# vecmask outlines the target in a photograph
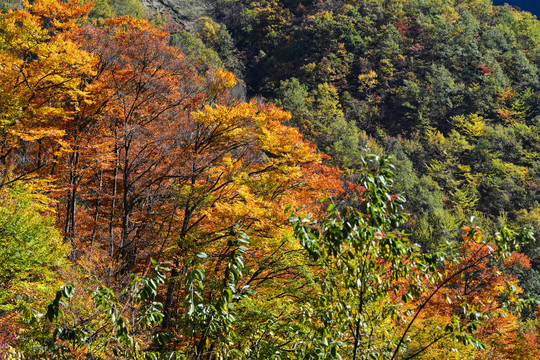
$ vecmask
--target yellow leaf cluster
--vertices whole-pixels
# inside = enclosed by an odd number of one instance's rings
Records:
[[[485,135],[486,128],[486,124],[484,119],[480,116],[476,114],[470,114],[468,115],[460,115],[452,117],[451,120],[452,124],[458,129],[458,131],[470,139],[474,139]]]
[[[7,13],[0,20],[0,88],[2,92],[0,107],[3,127],[23,123],[27,131],[14,131],[11,135],[20,135],[24,141],[33,141],[55,133],[53,129],[44,130],[55,126],[54,121],[70,115],[70,109],[65,107],[66,102],[76,108],[78,103],[88,97],[88,93],[81,88],[81,74],[93,75],[94,56],[80,49],[80,45],[71,39],[72,33],[76,27],[76,23],[89,12],[90,5],[80,7],[77,0],[65,2],[54,0],[37,0],[30,4],[25,2],[25,8]],[[47,30],[43,23],[53,18],[52,30]]]
[[[221,69],[213,69],[207,71],[206,75],[209,80],[208,89],[209,93],[213,96],[216,97],[222,92],[233,87],[237,84],[237,80],[234,73],[225,71]]]
[[[364,91],[369,90],[373,88],[378,84],[378,79],[377,81],[378,76],[376,72],[373,70],[371,70],[367,73],[358,75],[358,80],[360,84],[360,91]]]

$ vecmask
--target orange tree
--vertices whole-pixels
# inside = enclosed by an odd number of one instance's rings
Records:
[[[249,284],[263,287],[269,278],[286,275],[292,269],[286,264],[275,260],[275,255],[297,250],[297,245],[285,235],[291,231],[285,226],[287,218],[282,209],[287,205],[306,205],[311,212],[319,210],[318,198],[341,191],[340,171],[323,165],[323,156],[294,129],[284,125],[291,115],[276,106],[257,101],[243,102],[231,96],[228,91],[236,84],[235,75],[218,69],[202,70],[196,61],[166,43],[168,35],[142,20],[123,17],[106,20],[102,29],[89,25],[80,29],[74,37],[97,59],[87,85],[91,90],[91,101],[82,104],[76,115],[78,122],[66,130],[65,140],[71,147],[54,170],[59,188],[66,189],[65,210],[59,213],[66,239],[72,243],[74,258],[86,259],[94,274],[118,284],[128,273],[143,270],[151,258],[173,261],[166,292],[158,294],[164,302],[165,328],[177,328],[177,320],[184,317],[186,308],[180,305],[186,294],[180,282],[192,271],[191,259],[201,250],[208,254],[204,260],[210,280],[226,277],[226,260],[232,256],[230,242],[241,231],[251,238],[250,250],[245,255],[246,271],[250,277]],[[221,291],[219,282],[211,281],[204,293],[214,299],[213,291]],[[205,345],[204,337],[196,337],[193,341]],[[191,347],[191,340],[183,339],[186,347]]]
[[[145,21],[124,17],[106,20],[103,28],[88,26],[81,29],[77,39],[85,44],[84,48],[98,59],[94,70],[97,75],[92,80],[92,102],[82,107],[78,114],[89,126],[69,132],[69,142],[74,144],[72,154],[61,161],[66,165],[56,173],[71,186],[63,219],[67,235],[77,239],[75,243],[82,250],[93,244],[106,252],[126,269],[133,268],[137,260],[153,257],[170,258],[195,248],[216,242],[230,232],[232,225],[239,224],[253,236],[272,236],[280,232],[275,220],[284,220],[281,209],[284,204],[310,202],[323,194],[339,191],[339,171],[322,166],[322,156],[293,129],[284,125],[291,115],[274,106],[255,101],[245,102],[234,99],[227,91],[236,84],[234,75],[219,69],[201,70],[195,61],[167,44],[167,34],[156,29]],[[75,193],[82,183],[85,189],[83,193]],[[85,205],[76,207],[77,198]],[[93,150],[84,155],[82,148]]]
[[[79,253],[86,253],[89,247],[95,249],[100,257],[113,259],[125,269],[132,267],[138,255],[143,252],[143,244],[148,248],[159,247],[161,232],[153,236],[160,224],[156,209],[170,198],[174,167],[179,167],[182,160],[187,157],[178,137],[189,111],[195,109],[202,96],[200,80],[197,70],[178,50],[167,46],[167,34],[153,27],[145,21],[123,17],[106,20],[102,28],[87,25],[78,31],[76,39],[98,59],[94,69],[96,74],[91,80],[92,100],[78,111],[79,126],[71,128],[68,134],[68,141],[72,146],[72,152],[62,159],[64,166],[55,173],[60,185],[67,184],[66,212],[62,214],[66,238],[70,239]]]
[[[3,164],[1,185],[3,185],[52,166],[60,150],[64,149],[66,144],[63,140],[65,126],[73,120],[73,114],[81,103],[88,98],[83,79],[93,73],[94,58],[71,38],[73,32],[78,26],[78,21],[85,17],[91,5],[79,6],[78,0],[65,2],[53,0],[38,0],[31,3],[24,1],[22,9],[0,13],[0,160]]]
[[[229,243],[241,231],[251,238],[250,249],[244,260],[251,284],[263,286],[267,278],[288,272],[286,264],[272,261],[273,254],[296,250],[297,245],[287,237],[285,205],[305,205],[314,213],[319,207],[317,199],[340,191],[340,171],[322,165],[323,156],[294,129],[283,125],[291,116],[279,108],[256,100],[244,103],[228,94],[236,81],[233,74],[217,69],[201,69],[196,61],[168,44],[168,35],[144,21],[126,17],[110,19],[100,28],[90,25],[80,27],[79,22],[91,5],[80,6],[74,1],[41,0],[24,5],[22,9],[1,15],[0,66],[3,150],[4,183],[35,173],[54,180],[56,191],[52,194],[58,201],[58,222],[62,224],[65,240],[72,245],[72,259],[89,266],[93,274],[118,288],[127,274],[143,270],[152,257],[172,261],[172,272],[166,290],[156,294],[164,301],[165,327],[172,328],[185,312],[179,301],[185,297],[181,279],[192,271],[191,260],[200,249],[206,252],[207,273],[217,279],[229,276],[223,259],[232,258]],[[214,287],[219,291],[219,285],[212,281],[205,294],[212,298]],[[199,335],[195,341],[206,344]]]
[[[415,315],[415,321],[407,327],[410,342],[406,357],[411,358],[418,355],[422,358],[440,358],[451,357],[453,353],[459,352],[461,357],[488,358],[522,359],[533,358],[539,349],[530,338],[533,333],[521,328],[526,324],[520,320],[520,312],[524,304],[530,303],[519,299],[523,290],[519,287],[517,277],[508,272],[514,267],[530,267],[530,262],[527,256],[514,252],[500,258],[503,253],[493,241],[487,239],[478,227],[464,226],[461,241],[456,245],[451,258],[447,259],[441,269],[441,276],[432,287],[426,279],[425,285],[431,289],[423,296],[407,305],[407,310],[412,311],[420,306],[422,311]],[[466,338],[460,336],[461,344],[453,342],[454,330],[466,324],[469,334]],[[471,342],[471,335],[479,341]],[[501,235],[509,238],[511,232]],[[499,242],[499,247],[505,247]]]
[[[418,351],[425,348],[432,357],[450,356],[452,345],[445,339],[451,336],[454,323],[466,323],[468,314],[462,310],[465,305],[479,314],[491,314],[483,318],[483,323],[470,328],[475,337],[482,341],[487,348],[485,351],[475,351],[462,346],[462,350],[471,353],[476,353],[482,359],[488,354],[502,356],[508,359],[516,359],[529,352],[532,357],[534,352],[539,350],[535,345],[525,339],[525,331],[520,330],[519,312],[521,304],[518,297],[523,292],[518,284],[517,276],[509,274],[508,270],[514,267],[530,267],[530,261],[527,256],[513,252],[499,261],[494,261],[493,251],[498,251],[495,244],[485,239],[480,229],[473,227],[464,227],[459,248],[455,254],[456,260],[447,260],[444,269],[444,278],[437,283],[436,290],[426,304],[415,325],[411,327],[411,337]],[[422,347],[420,339],[430,339]],[[519,356],[514,356],[519,348],[523,350]]]

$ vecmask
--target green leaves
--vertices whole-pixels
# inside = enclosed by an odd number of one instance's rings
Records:
[[[69,299],[71,298],[74,290],[73,284],[68,284],[62,287],[61,289],[57,291],[55,299],[47,307],[47,311],[45,315],[49,321],[53,321],[57,319],[61,314],[60,309],[60,305],[66,306],[66,303],[62,302],[62,297]]]
[[[487,267],[491,261],[507,257],[532,235],[526,231],[518,236],[506,228],[497,236],[495,245],[474,226],[464,227],[463,243],[448,244],[436,251],[423,254],[419,246],[411,243],[399,228],[406,220],[403,210],[403,199],[392,194],[393,168],[385,157],[371,156],[363,161],[365,167],[358,182],[361,187],[357,203],[347,206],[342,204],[329,206],[327,216],[319,223],[291,215],[295,236],[318,268],[320,292],[320,298],[312,302],[315,307],[313,314],[317,320],[309,319],[312,330],[311,338],[299,353],[308,358],[315,353],[321,358],[336,359],[341,356],[351,359],[395,359],[403,356],[407,359],[416,357],[442,339],[448,338],[482,350],[485,345],[475,337],[477,330],[494,315],[493,309],[483,305],[482,300],[498,307],[495,293],[500,294],[500,286],[487,280],[472,292],[467,286],[469,279],[487,279],[493,269]],[[425,313],[437,316],[458,311],[462,313],[443,327],[436,326],[432,329],[415,329]],[[513,311],[520,311],[522,302],[517,300],[518,286],[511,282],[506,296],[513,300],[506,306]],[[412,340],[423,331],[433,331],[432,338],[427,338],[427,344]],[[479,303],[474,298],[482,298]]]
[[[509,254],[514,251],[519,251],[525,245],[534,240],[534,233],[530,227],[525,227],[517,234],[512,230],[506,227],[504,227],[501,231],[496,234],[494,243],[497,247],[496,252],[497,256],[502,257],[508,257]]]
[[[195,345],[186,352],[187,357],[197,354],[201,356],[207,356],[211,353],[219,359],[226,359],[233,356],[239,352],[231,346],[235,335],[233,329],[236,319],[236,305],[245,297],[247,286],[240,289],[236,288],[243,275],[244,265],[244,255],[246,251],[249,238],[246,234],[240,231],[237,238],[229,240],[225,252],[217,256],[200,253],[188,263],[190,267],[186,275],[184,306],[187,310],[180,322],[186,337],[191,338]],[[211,269],[212,276],[207,276],[208,268],[202,266],[205,262]]]
[[[322,295],[320,302],[326,309],[320,312],[320,325],[316,329],[318,340],[322,336],[320,345],[326,344],[325,358],[340,359],[340,352],[354,359],[366,359],[379,356],[393,347],[392,340],[382,343],[373,343],[369,340],[385,320],[397,317],[397,309],[390,299],[389,295],[403,290],[400,280],[406,281],[411,276],[416,261],[420,261],[422,257],[416,257],[414,252],[416,248],[410,245],[404,235],[395,229],[407,219],[402,212],[403,199],[390,194],[393,172],[387,158],[372,155],[362,161],[365,167],[358,184],[365,190],[359,194],[360,202],[354,207],[338,206],[339,211],[334,210],[334,205],[328,207],[329,211],[327,217],[319,224],[310,220],[289,219],[293,222],[295,236],[307,251],[311,258],[323,267],[324,275],[321,279],[320,284]],[[412,287],[402,295],[405,303],[420,295],[412,293],[416,288]],[[343,344],[337,347],[338,342]]]
[[[118,298],[113,290],[105,286],[98,287],[91,296],[94,316],[84,319],[77,319],[72,310],[78,305],[73,303],[74,285],[68,284],[57,291],[55,298],[48,306],[45,316],[33,311],[27,312],[26,321],[34,335],[28,340],[32,345],[33,353],[40,358],[55,359],[70,359],[75,357],[77,353],[83,352],[89,356],[110,357],[117,359],[162,359],[164,355],[169,359],[181,359],[180,354],[173,352],[157,352],[146,349],[139,336],[142,331],[148,333],[154,343],[163,346],[173,340],[168,332],[158,331],[157,326],[163,321],[162,304],[153,300],[157,294],[158,287],[165,282],[165,272],[169,270],[153,260],[154,270],[152,276],[134,277],[133,281],[127,286]]]
[[[29,303],[36,302],[41,305],[40,300],[54,294],[54,289],[59,285],[51,268],[64,265],[67,248],[62,243],[59,233],[54,227],[53,219],[42,214],[50,212],[49,204],[50,200],[37,189],[35,184],[30,183],[24,186],[19,184],[12,187],[3,187],[0,191],[0,310],[12,310],[22,303]]]

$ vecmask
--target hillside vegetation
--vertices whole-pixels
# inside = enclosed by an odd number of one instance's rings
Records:
[[[539,154],[538,101],[539,22],[529,13],[519,12],[508,6],[493,6],[489,0],[465,1],[389,1],[358,1],[225,1],[217,4],[212,13],[218,27],[226,26],[234,41],[245,70],[243,77],[251,94],[260,94],[289,110],[293,115],[290,124],[296,127],[323,152],[332,156],[331,163],[340,167],[354,179],[365,151],[395,155],[397,168],[396,189],[408,199],[407,209],[413,214],[410,237],[427,248],[452,237],[458,222],[466,216],[475,215],[484,227],[496,230],[505,222],[519,228],[526,224],[538,224],[538,158]],[[536,245],[527,248],[528,255],[537,258]],[[535,274],[527,278],[531,290],[535,291]],[[533,261],[534,274],[540,264]]]
[[[536,359],[540,357],[540,244],[533,236],[540,228],[540,22],[533,16],[506,6],[493,6],[491,0],[256,0],[175,1],[101,0],[96,2],[51,0],[1,1],[0,21],[0,359],[351,359]]]

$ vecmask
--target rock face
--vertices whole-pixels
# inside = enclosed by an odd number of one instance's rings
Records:
[[[159,13],[169,14],[174,21],[188,26],[194,21],[210,11],[213,1],[209,0],[141,0],[142,4],[148,8]]]

